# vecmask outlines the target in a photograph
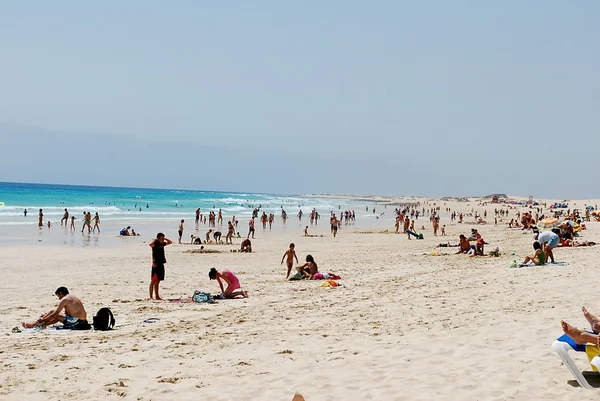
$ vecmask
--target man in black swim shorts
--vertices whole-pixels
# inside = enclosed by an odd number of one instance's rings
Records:
[[[161,300],[159,293],[159,283],[164,280],[165,274],[165,268],[166,260],[164,250],[165,246],[172,244],[172,240],[165,238],[164,233],[158,233],[156,239],[152,241],[149,245],[152,249],[152,259],[151,280],[149,288],[150,299]]]
[[[221,242],[221,238],[222,234],[220,231],[215,231],[217,232],[214,232],[213,236],[216,243],[217,243]]]

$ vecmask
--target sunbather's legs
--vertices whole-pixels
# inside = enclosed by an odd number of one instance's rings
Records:
[[[571,338],[578,344],[582,344],[588,342],[598,345],[600,344],[600,336],[596,335],[585,332],[575,327],[570,325],[564,321],[561,321],[561,325],[564,332],[566,334]]]
[[[533,260],[530,256],[526,256],[526,257],[522,264],[526,264],[533,261]]]
[[[595,333],[599,333],[600,331],[600,319],[594,315],[587,311],[586,307],[582,307],[582,311],[587,320],[590,324],[592,329]]]

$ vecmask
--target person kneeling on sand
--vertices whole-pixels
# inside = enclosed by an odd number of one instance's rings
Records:
[[[251,240],[249,239],[245,239],[241,244],[240,252],[247,253],[251,253],[252,251]]]
[[[523,264],[526,264],[530,262],[534,263],[536,265],[544,265],[546,260],[545,255],[542,249],[541,248],[541,244],[537,241],[536,240],[533,244],[533,249],[534,247],[535,252],[534,254],[530,256],[526,256],[525,261],[524,259]]]
[[[225,269],[219,272],[215,268],[211,268],[208,275],[210,280],[214,280],[216,279],[220,287],[223,297],[227,299],[233,299],[239,297],[248,298],[248,291],[241,290],[241,286],[239,280],[231,270]],[[223,282],[224,280],[227,284],[227,288],[224,289]]]
[[[71,295],[66,287],[60,287],[54,292],[60,301],[56,309],[45,314],[41,315],[39,319],[32,323],[21,322],[24,328],[31,328],[38,327],[43,329],[50,325],[57,323],[63,323],[63,329],[86,330],[90,329],[90,325],[87,321],[87,314],[81,300],[73,295]],[[60,314],[64,310],[65,314]]]
[[[564,321],[561,321],[561,325],[563,330],[565,334],[571,338],[578,344],[591,343],[600,346],[600,337],[598,334],[600,331],[600,319],[594,315],[587,311],[586,307],[582,307],[582,311],[591,328],[594,333],[589,333],[581,330],[569,324]]]

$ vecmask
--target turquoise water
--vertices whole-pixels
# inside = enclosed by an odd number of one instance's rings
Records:
[[[0,202],[5,203],[0,208],[0,227],[7,226],[36,225],[39,208],[43,209],[44,219],[58,225],[66,207],[79,222],[84,211],[98,212],[102,222],[127,225],[142,224],[153,222],[157,224],[164,220],[177,221],[182,218],[193,221],[196,208],[200,208],[203,214],[221,209],[225,220],[235,215],[238,220],[247,220],[255,207],[261,207],[261,212],[274,213],[278,219],[283,207],[291,220],[295,218],[300,209],[308,221],[308,214],[314,207],[326,221],[330,211],[338,212],[345,209],[356,210],[356,214],[375,220],[375,215],[366,212],[365,207],[369,202],[358,203],[335,199],[304,198],[299,196],[227,192],[179,190],[59,185],[15,183],[0,183]],[[23,213],[26,208],[28,212],[27,218]]]

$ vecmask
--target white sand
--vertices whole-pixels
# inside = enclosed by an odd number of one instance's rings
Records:
[[[218,285],[207,278],[209,267],[232,268],[252,297],[244,300],[219,301],[216,305],[146,302],[150,271],[150,250],[145,236],[127,246],[108,248],[80,248],[33,245],[2,247],[2,265],[0,329],[4,339],[0,352],[0,398],[4,400],[114,399],[157,400],[291,400],[296,390],[308,400],[566,400],[595,397],[595,393],[572,386],[573,378],[549,345],[561,334],[560,319],[585,328],[581,305],[600,313],[600,305],[595,298],[598,248],[558,249],[555,257],[570,264],[565,267],[508,268],[509,261],[531,253],[532,234],[506,228],[506,220],[497,227],[493,227],[493,205],[489,205],[487,226],[476,226],[490,244],[486,250],[499,246],[504,256],[469,258],[463,255],[431,257],[437,243],[448,240],[456,243],[459,232],[467,234],[471,226],[442,220],[449,236],[434,238],[428,218],[418,220],[427,227],[424,241],[408,241],[405,235],[354,233],[352,227],[343,227],[337,239],[330,238],[326,223],[310,233],[327,235],[323,238],[303,238],[300,225],[295,233],[264,233],[258,228],[254,255],[234,253],[202,254],[183,253],[191,247],[174,245],[167,248],[166,280],[160,288],[163,298],[189,297],[195,289],[218,292]],[[22,320],[33,320],[56,304],[54,290],[63,284],[82,299],[90,317],[102,306],[113,309],[119,328],[112,332],[28,333],[12,334],[10,330]],[[293,240],[301,260],[310,252],[323,270],[341,274],[343,287],[325,290],[317,281],[285,282],[281,256]],[[591,222],[583,238],[600,241],[600,224]],[[583,354],[574,355],[582,370],[592,370]],[[470,211],[471,205],[447,202],[445,206]],[[145,318],[161,318],[159,323],[143,324]],[[441,248],[442,253],[454,253],[457,248]]]

